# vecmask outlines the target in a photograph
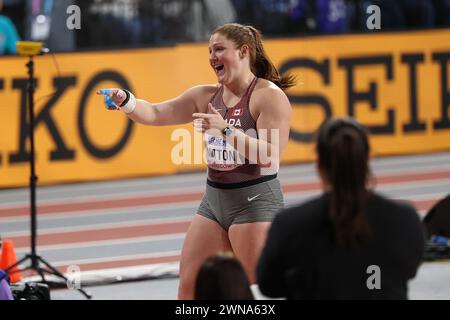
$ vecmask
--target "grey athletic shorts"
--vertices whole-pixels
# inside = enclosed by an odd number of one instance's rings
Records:
[[[276,215],[284,206],[284,201],[279,180],[275,177],[274,179],[249,186],[229,189],[217,188],[207,184],[205,194],[198,209],[198,214],[208,218],[217,222],[227,231],[232,224],[237,224],[257,222],[272,222]]]

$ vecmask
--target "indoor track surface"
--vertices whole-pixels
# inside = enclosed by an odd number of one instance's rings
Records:
[[[94,295],[94,299],[175,299],[178,280],[176,276],[182,243],[191,218],[195,213],[205,187],[205,172],[166,176],[128,179],[117,181],[83,183],[52,186],[37,186],[38,219],[38,253],[62,272],[68,272],[70,266],[81,269],[83,282]],[[450,152],[434,154],[379,158],[372,160],[372,168],[375,178],[375,189],[388,197],[412,203],[423,217],[434,204],[450,192]],[[0,190],[0,234],[3,239],[13,239],[18,259],[30,251],[30,235],[29,192],[28,188]],[[288,206],[318,195],[321,190],[314,163],[282,166],[279,176]],[[450,284],[450,263],[424,263],[410,286],[410,297],[419,299],[450,298],[450,289],[443,288],[443,283]],[[51,292],[54,299],[84,299],[77,291],[55,290]],[[92,286],[124,280],[147,279],[156,277],[161,279],[96,286]]]

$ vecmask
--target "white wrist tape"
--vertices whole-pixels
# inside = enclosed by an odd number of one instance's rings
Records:
[[[135,110],[136,106],[136,99],[134,95],[129,91],[128,90],[124,90],[129,96],[129,98],[126,104],[120,107],[124,112],[128,114],[133,112]]]

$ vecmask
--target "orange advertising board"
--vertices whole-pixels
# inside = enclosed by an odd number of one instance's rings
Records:
[[[298,38],[265,41],[266,51],[280,71],[294,73],[298,80],[297,85],[287,91],[294,111],[291,128],[291,138],[283,157],[284,163],[314,160],[314,132],[325,117],[351,115],[368,127],[371,133],[372,149],[376,155],[406,154],[450,150],[450,29],[418,32],[386,33]],[[107,87],[122,87],[130,89],[139,98],[151,101],[161,101],[177,96],[191,86],[217,81],[208,63],[207,44],[186,44],[167,48],[141,49],[118,51],[60,54],[35,58],[35,70],[37,82],[35,97],[35,115],[36,167],[40,184],[96,180],[171,173],[204,168],[204,164],[193,161],[173,161],[174,150],[182,143],[193,149],[197,146],[175,134],[176,129],[185,129],[184,133],[193,134],[192,125],[161,127],[151,127],[132,123],[120,112],[106,110],[100,97],[95,94],[96,90]],[[27,127],[26,102],[27,77],[24,57],[5,57],[0,59],[0,127],[0,187],[25,186],[29,179],[29,135]]]

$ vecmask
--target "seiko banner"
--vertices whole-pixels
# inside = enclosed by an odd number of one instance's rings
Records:
[[[36,167],[40,184],[96,180],[171,173],[204,168],[205,164],[196,155],[196,149],[204,147],[196,141],[192,123],[183,126],[151,127],[132,123],[122,112],[106,110],[102,98],[94,94],[99,88],[116,87],[127,88],[140,98],[150,101],[160,101],[177,96],[190,86],[215,82],[215,76],[209,65],[207,43],[164,48],[49,55],[35,58],[35,71],[37,83],[35,98],[35,111]],[[325,117],[351,115],[370,129],[374,156],[419,153],[450,150],[450,29],[419,32],[383,33],[337,36],[324,36],[264,41],[269,55],[281,71],[295,74],[298,80],[297,85],[287,91],[294,110],[290,142],[283,156],[284,163],[314,160],[314,133]],[[27,90],[26,57],[5,57],[0,59],[0,187],[26,186],[29,178],[29,131],[27,125]]]

